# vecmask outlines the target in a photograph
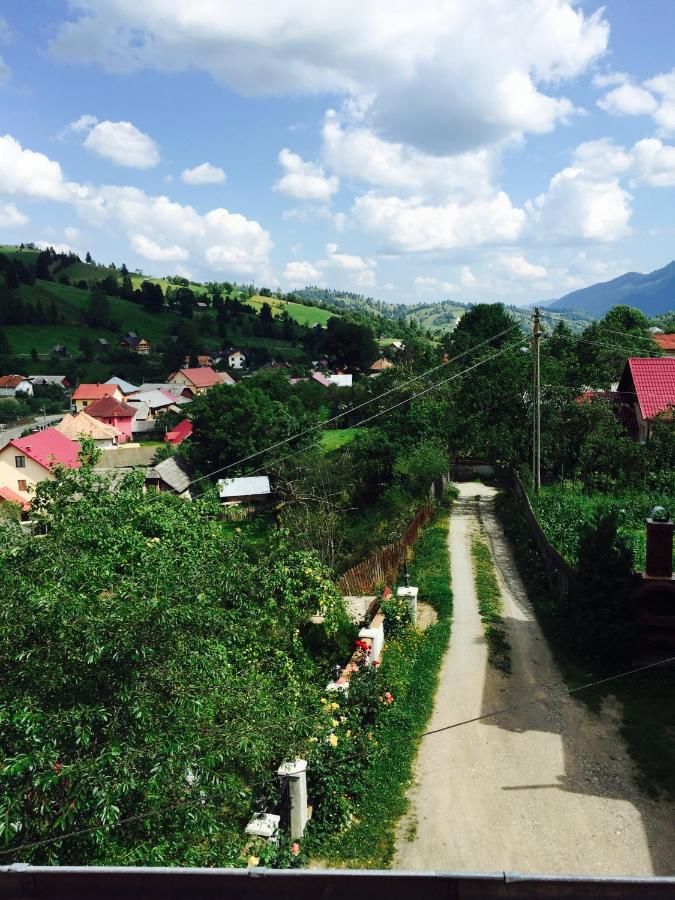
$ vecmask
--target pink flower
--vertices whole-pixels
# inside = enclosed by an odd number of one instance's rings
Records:
[[[384,697],[384,701],[387,705],[391,705],[394,701],[394,697],[393,696],[390,692],[385,692]]]
[[[291,845],[290,851],[292,855],[297,856],[300,852],[300,845],[296,842]]]

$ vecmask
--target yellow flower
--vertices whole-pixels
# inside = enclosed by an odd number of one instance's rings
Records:
[[[309,742],[312,743],[316,743],[318,740],[319,739],[315,736],[313,736],[309,738]]]
[[[258,857],[252,855],[248,857],[247,864],[249,866],[256,866],[258,865],[260,861]]]
[[[330,705],[330,709],[332,710],[336,710],[339,709],[339,704],[336,702],[332,702]]]
[[[323,696],[320,700],[321,704],[326,704],[328,702],[326,698],[324,697]]]
[[[346,736],[347,738],[351,737],[351,730],[347,730],[346,732]]]
[[[339,721],[335,719],[332,719],[331,722],[333,727],[338,727],[339,723]]]
[[[338,743],[338,739],[337,735],[333,734],[330,734],[327,739],[327,740],[332,747],[336,747]]]

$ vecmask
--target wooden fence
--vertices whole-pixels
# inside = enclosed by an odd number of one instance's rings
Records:
[[[338,587],[344,596],[362,596],[372,594],[381,586],[394,583],[402,566],[406,549],[414,543],[422,526],[432,518],[436,499],[442,496],[451,479],[445,475],[431,486],[428,500],[417,512],[398,541],[388,544],[370,557],[345,572],[339,580]]]

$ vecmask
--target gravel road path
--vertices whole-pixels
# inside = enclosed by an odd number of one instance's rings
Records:
[[[430,730],[532,698],[551,698],[535,705],[425,737],[419,750],[409,813],[399,824],[394,869],[613,875],[675,875],[675,804],[656,802],[644,797],[636,787],[632,765],[619,734],[620,710],[609,701],[598,717],[573,697],[552,697],[565,687],[530,607],[509,548],[493,511],[495,490],[476,482],[462,483],[451,519],[449,539],[451,556],[454,614],[451,644],[442,666],[434,713]],[[486,646],[477,607],[469,548],[478,502],[490,540],[504,602],[504,617],[512,650],[512,674],[505,677],[488,666]]]

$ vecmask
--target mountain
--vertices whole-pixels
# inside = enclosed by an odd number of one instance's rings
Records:
[[[621,304],[640,309],[647,317],[675,310],[675,260],[664,267],[647,274],[632,272],[620,276],[610,281],[593,285],[570,293],[556,300],[548,306],[550,310],[574,309],[583,311],[595,316],[602,316],[613,306]]]

